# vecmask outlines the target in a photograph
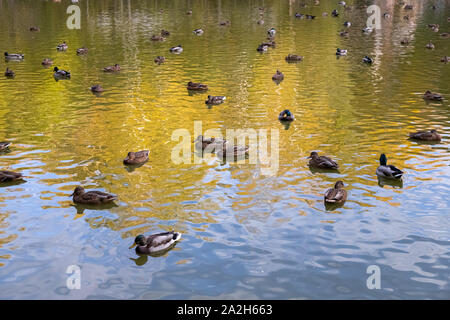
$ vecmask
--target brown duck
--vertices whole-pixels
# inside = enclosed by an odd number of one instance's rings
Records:
[[[427,100],[442,101],[443,99],[442,95],[441,95],[437,93],[432,93],[431,91],[427,90],[423,96],[423,99]]]
[[[11,172],[13,171],[0,170],[0,182],[9,182],[19,180],[23,178],[23,176],[21,173]]]
[[[272,76],[272,80],[278,81],[282,81],[284,79],[284,75],[281,71],[277,70],[275,74]]]
[[[207,150],[213,153],[216,149],[223,148],[226,143],[226,140],[218,139],[213,137],[211,138],[205,138],[205,137],[201,135],[200,134],[194,142],[196,144],[194,145],[197,150],[200,150],[205,151],[205,150],[208,146],[212,146],[207,149]]]
[[[337,181],[334,186],[334,188],[329,189],[325,192],[324,197],[324,201],[327,203],[334,203],[341,204],[345,202],[347,198],[347,192],[344,188],[343,190],[344,184],[342,181]]]
[[[115,200],[117,200],[117,196],[99,191],[93,191],[85,192],[84,188],[80,186],[76,187],[72,195],[70,196],[73,196],[73,202],[81,204],[96,205],[104,204],[109,203]]]
[[[163,56],[157,56],[154,60],[155,63],[159,64],[163,64],[165,61],[165,57]]]
[[[200,83],[196,83],[189,81],[187,85],[187,89],[189,90],[198,91],[203,91],[208,90],[208,86],[204,84]]]
[[[425,131],[419,131],[412,133],[409,134],[409,137],[412,139],[427,141],[441,141],[441,137],[437,132],[436,130],[432,129],[433,130]]]
[[[141,150],[143,151],[133,152],[128,152],[127,156],[123,161],[124,164],[129,165],[136,165],[144,163],[149,160],[149,150]]]
[[[338,169],[338,164],[330,158],[325,156],[319,156],[317,152],[313,151],[315,152],[311,152],[310,156],[307,158],[310,158],[309,165],[311,167],[322,169],[334,169],[334,170]]]
[[[8,149],[11,144],[10,142],[0,142],[0,151],[3,151]]]
[[[302,61],[304,57],[302,56],[297,55],[293,54],[287,54],[289,55],[285,57],[286,62],[287,61]]]
[[[120,65],[118,64],[114,64],[116,65],[106,67],[102,70],[105,72],[115,72],[120,71]]]

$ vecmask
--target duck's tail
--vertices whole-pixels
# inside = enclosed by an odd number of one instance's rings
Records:
[[[181,233],[177,232],[174,232],[173,239],[173,241],[178,241],[181,237]]]

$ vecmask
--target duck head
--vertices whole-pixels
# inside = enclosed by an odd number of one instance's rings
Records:
[[[8,56],[8,52],[4,52],[4,56]]]
[[[85,191],[83,187],[79,186],[77,186],[74,191],[69,197],[76,195],[80,195],[84,193]]]
[[[143,246],[147,245],[147,241],[145,236],[141,234],[136,237],[134,242],[136,245]]]
[[[311,152],[309,157],[307,158],[314,158],[318,157],[318,153],[314,151],[312,152]]]
[[[59,70],[58,67],[55,66],[53,70],[55,71],[53,72],[57,72]]]
[[[127,158],[131,160],[135,158],[135,153],[133,152],[128,152],[127,157]]]
[[[380,165],[385,166],[387,165],[387,158],[385,154],[383,154],[385,153],[381,154],[380,159]]]
[[[340,189],[344,187],[344,183],[343,182],[339,180],[339,181],[336,182],[334,188],[335,189]]]

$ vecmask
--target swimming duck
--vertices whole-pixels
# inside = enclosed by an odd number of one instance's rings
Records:
[[[345,1],[342,1],[338,2],[339,5],[344,6],[346,5]]]
[[[345,22],[344,23],[345,28],[346,27],[350,27],[351,26],[351,22],[347,21]]]
[[[408,4],[406,5],[405,5],[404,9],[407,10],[412,10],[413,9],[413,5]]]
[[[214,96],[208,95],[208,99],[205,102],[205,104],[211,105],[215,104],[219,104],[223,103],[226,99],[226,97],[224,96]]]
[[[307,14],[306,15],[306,19],[315,19],[316,16],[311,15]]]
[[[9,70],[8,66],[5,72],[5,76],[8,77],[14,77],[15,75],[14,71],[10,69]]]
[[[268,46],[266,45],[260,44],[257,48],[256,50],[259,52],[266,52],[268,50]]]
[[[172,246],[181,238],[181,234],[177,232],[172,231],[168,232],[151,235],[147,237],[143,235],[138,235],[135,239],[136,248],[136,252],[140,254],[151,254],[156,252],[163,251],[168,249]]]
[[[276,30],[273,28],[272,28],[267,31],[267,32],[270,37],[274,37],[276,33]]]
[[[163,41],[166,39],[162,36],[156,35],[152,35],[151,40],[152,41]]]
[[[445,62],[446,63],[450,62],[450,56],[443,56],[445,57],[441,58],[441,62]]]
[[[225,140],[220,139],[212,137],[213,138],[206,138],[202,135],[199,135],[195,141],[194,140],[194,145],[197,150],[207,151],[210,152],[214,152],[217,150],[215,149],[223,148],[227,141]],[[205,148],[210,147],[207,149]]]
[[[331,188],[326,191],[324,195],[324,201],[328,203],[337,203],[341,204],[345,202],[347,198],[347,192],[344,188],[343,190],[344,184],[342,181],[337,181],[334,186],[334,188]]]
[[[368,63],[369,64],[373,63],[373,59],[367,56],[366,56],[362,59],[364,63]]]
[[[400,41],[402,42],[399,42],[403,45],[408,45],[409,43],[409,39],[406,38]]]
[[[0,142],[0,151],[4,151],[8,149],[11,144],[10,142]]]
[[[183,49],[181,45],[180,45],[170,48],[170,52],[175,53],[180,53],[184,50]]]
[[[347,51],[348,50],[344,49],[337,48],[336,55],[342,56],[347,55]]]
[[[31,26],[29,29],[29,31],[35,32],[39,32],[40,30],[41,29],[37,26]]]
[[[13,171],[0,170],[0,182],[9,182],[19,180],[23,178],[23,176],[21,173],[11,172]]]
[[[77,52],[77,55],[83,55],[88,53],[88,48],[84,47],[80,48],[78,48],[76,52]]]
[[[439,24],[428,24],[428,27],[432,29],[432,30],[436,32],[439,31]]]
[[[304,57],[302,56],[297,55],[293,54],[287,54],[289,55],[285,57],[286,62],[287,61],[302,61]]]
[[[278,119],[281,121],[291,121],[295,120],[295,118],[293,114],[287,109],[285,110],[284,110],[279,114]]]
[[[202,29],[195,29],[194,31],[193,29],[193,33],[197,35],[198,36],[202,35],[204,32]]]
[[[201,91],[208,90],[208,86],[204,84],[200,83],[196,83],[189,81],[187,84],[187,89],[190,90],[197,91]]]
[[[313,151],[315,152],[311,152],[310,156],[308,158],[310,159],[309,164],[310,168],[311,167],[322,169],[338,169],[338,164],[330,158],[325,156],[319,156],[317,152]]]
[[[433,130],[425,131],[419,131],[412,133],[409,134],[409,137],[412,139],[427,141],[441,141],[441,137],[434,128]]]
[[[347,37],[349,34],[349,32],[345,31],[341,31],[340,30],[339,35],[343,37]]]
[[[85,192],[84,188],[80,186],[77,186],[74,191],[70,196],[73,196],[73,202],[76,203],[92,205],[96,205],[108,203],[117,200],[117,196],[99,191],[93,191]]]
[[[391,15],[387,12],[386,11],[383,15],[384,18],[387,19],[391,17]]]
[[[284,79],[284,75],[281,71],[277,70],[275,74],[272,76],[272,80],[278,81],[282,81]]]
[[[231,24],[231,22],[229,21],[224,21],[219,23],[221,24],[219,25],[224,26],[230,26]]]
[[[145,163],[149,158],[149,150],[141,150],[143,151],[133,152],[128,152],[127,156],[123,161],[124,164],[129,165],[135,165]]]
[[[339,15],[338,11],[335,9],[334,9],[331,14],[332,14],[332,17],[338,17]]]
[[[188,10],[186,13],[187,15],[191,15],[192,14],[192,10]]]
[[[47,66],[52,65],[53,63],[53,61],[51,60],[52,59],[46,58],[42,61],[42,65]]]
[[[162,29],[161,32],[161,36],[166,37],[170,35],[170,32],[166,30]]]
[[[248,156],[249,151],[249,147],[248,146],[244,146],[234,145],[223,144],[222,148],[219,149],[216,154],[219,158],[223,159],[232,157],[233,158],[244,157]]]
[[[95,93],[99,93],[104,91],[104,89],[98,84],[96,85],[94,85],[90,87],[90,90]]]
[[[381,154],[380,159],[380,165],[376,170],[376,174],[378,177],[392,179],[399,179],[403,176],[403,172],[394,166],[392,165],[387,165],[387,158],[385,154]]]
[[[22,54],[10,54],[7,52],[5,52],[4,55],[6,60],[22,60],[24,59],[24,55]]]
[[[68,71],[58,69],[58,67],[54,67],[54,74],[53,74],[55,78],[70,78],[71,76],[70,72]]]
[[[119,64],[114,64],[116,65],[106,67],[104,68],[103,69],[104,72],[116,72],[121,70],[119,69],[121,69]]]
[[[450,33],[446,32],[442,33],[441,32],[440,36],[445,38],[449,38],[450,37]]]
[[[154,60],[155,63],[160,64],[164,63],[165,61],[165,57],[163,56],[157,56]]]
[[[435,47],[435,46],[431,41],[431,39],[428,44],[426,46],[427,49],[434,49]]]
[[[365,33],[370,33],[374,30],[372,28],[366,27],[362,29],[362,32]]]
[[[423,99],[427,100],[442,101],[443,99],[442,95],[441,95],[437,93],[432,93],[431,91],[427,90],[423,96]]]
[[[68,48],[68,44],[67,46],[66,42],[62,42],[64,43],[57,45],[57,47],[56,47],[58,51],[66,51]]]

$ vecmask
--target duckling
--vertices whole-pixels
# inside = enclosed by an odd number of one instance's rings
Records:
[[[166,37],[170,35],[170,32],[166,30],[162,29],[161,31],[161,35],[162,37]]]
[[[341,56],[347,55],[347,51],[348,50],[344,49],[337,48],[336,55]]]
[[[117,200],[117,196],[99,191],[93,191],[85,192],[84,188],[80,186],[77,186],[74,191],[70,196],[72,197],[73,195],[73,202],[75,203],[92,205],[96,205],[108,203]]]
[[[218,150],[216,154],[219,158],[223,159],[230,158],[230,157],[234,159],[237,158],[244,157],[248,156],[249,152],[249,147],[247,146],[232,145],[224,144],[223,147]]]
[[[53,74],[55,78],[70,78],[71,76],[69,71],[61,70],[57,68],[59,67],[54,67],[54,74]]]
[[[295,118],[293,114],[287,109],[285,110],[284,110],[279,114],[278,119],[281,121],[291,121],[295,120]]]
[[[277,70],[275,74],[272,76],[272,80],[278,81],[282,81],[284,79],[284,75],[281,71]]]
[[[369,27],[366,27],[362,29],[362,32],[368,34],[374,31],[373,30],[373,29]]]
[[[181,45],[180,45],[170,48],[170,52],[175,53],[180,53],[184,50],[183,49]]]
[[[96,85],[94,85],[90,87],[90,90],[95,93],[100,93],[104,91],[104,89],[98,84]]]
[[[3,182],[9,182],[19,180],[23,178],[23,175],[20,173],[9,171],[4,170],[0,170],[0,183]]]
[[[376,170],[376,174],[378,177],[392,179],[401,179],[403,174],[403,172],[394,166],[392,165],[387,165],[387,158],[385,154],[381,154],[380,159],[380,165]]]
[[[116,65],[106,67],[104,68],[103,69],[104,72],[117,72],[121,70],[121,69],[119,64],[114,64]]]
[[[7,150],[11,144],[10,142],[0,142],[0,152],[3,151]]]
[[[220,22],[220,26],[230,26],[231,24],[231,22],[229,21],[222,21],[224,22]]]
[[[285,57],[286,62],[287,61],[302,61],[304,57],[302,56],[297,55],[293,54],[287,54],[289,55]]]
[[[402,39],[400,43],[403,45],[408,45],[409,43],[409,39],[405,38],[403,39]]]
[[[45,58],[42,62],[41,64],[45,66],[48,66],[53,64],[53,61],[51,59],[47,58]]]
[[[5,59],[6,60],[22,60],[24,59],[24,55],[22,54],[10,54],[7,52],[4,53]]]
[[[334,188],[329,189],[325,192],[324,197],[324,201],[327,203],[337,203],[342,204],[346,201],[347,197],[347,192],[344,188],[343,190],[344,184],[343,182],[339,180],[335,183]]]
[[[272,28],[267,31],[267,32],[270,37],[274,37],[276,33],[276,32],[275,28]]]
[[[346,22],[345,21],[343,25],[346,27],[350,27],[351,26],[351,22],[347,21]]]
[[[29,29],[29,31],[35,32],[39,32],[40,30],[41,29],[37,26],[31,26]]]
[[[7,67],[6,71],[5,72],[5,76],[8,77],[13,77],[15,76],[15,72]]]
[[[295,18],[300,19],[302,19],[306,16],[303,14],[299,13],[295,13]]]
[[[124,164],[129,165],[135,165],[145,163],[149,158],[149,150],[141,150],[143,151],[133,152],[128,152],[127,156],[123,161]]]
[[[429,131],[419,131],[412,133],[408,134],[411,139],[427,141],[441,141],[441,137],[437,132],[435,129],[433,129]]]
[[[165,39],[163,36],[153,35],[152,34],[151,41],[164,41]]]
[[[437,93],[432,93],[431,91],[427,90],[423,96],[423,99],[427,100],[442,101],[443,99],[442,95],[441,95]]]
[[[58,51],[66,51],[68,48],[68,46],[65,41],[61,44],[57,45],[57,47],[56,47]]]
[[[205,104],[211,105],[215,105],[223,103],[226,99],[226,97],[224,96],[214,96],[208,95],[208,99],[205,102]]]
[[[317,152],[313,151],[315,152],[311,152],[310,156],[308,158],[310,159],[309,164],[310,167],[322,169],[331,169],[335,170],[339,167],[337,163],[330,158],[325,156],[319,156]]]
[[[373,59],[367,56],[366,56],[362,59],[364,63],[372,64],[373,63]]]
[[[431,42],[431,39],[428,44],[426,46],[427,49],[435,49],[435,45]]]
[[[188,90],[199,91],[203,91],[208,90],[208,86],[204,84],[200,83],[196,83],[189,81],[187,84],[187,88]]]
[[[407,10],[413,10],[413,5],[408,5],[410,4],[406,5],[405,5],[404,9]]]
[[[331,14],[333,18],[334,17],[338,17],[339,15],[338,11],[335,9],[334,9]]]
[[[212,137],[213,138],[206,138],[202,135],[199,135],[195,141],[194,140],[194,145],[197,150],[207,151],[208,152],[214,152],[220,148],[223,148],[227,141],[225,140],[220,139]]]
[[[88,53],[88,48],[84,47],[80,48],[78,48],[76,52],[77,52],[77,55],[84,55]]]
[[[197,29],[193,30],[193,33],[197,35],[198,36],[200,36],[205,32],[201,29]]]
[[[450,56],[443,56],[445,57],[441,58],[441,62],[445,62],[446,63],[450,62]]]
[[[165,61],[165,57],[163,56],[157,56],[154,60],[155,63],[160,64],[164,63]]]
[[[140,254],[150,254],[166,250],[170,248],[181,238],[181,234],[177,232],[172,231],[168,232],[151,235],[147,237],[143,235],[138,235],[134,241],[137,246],[135,250]]]

